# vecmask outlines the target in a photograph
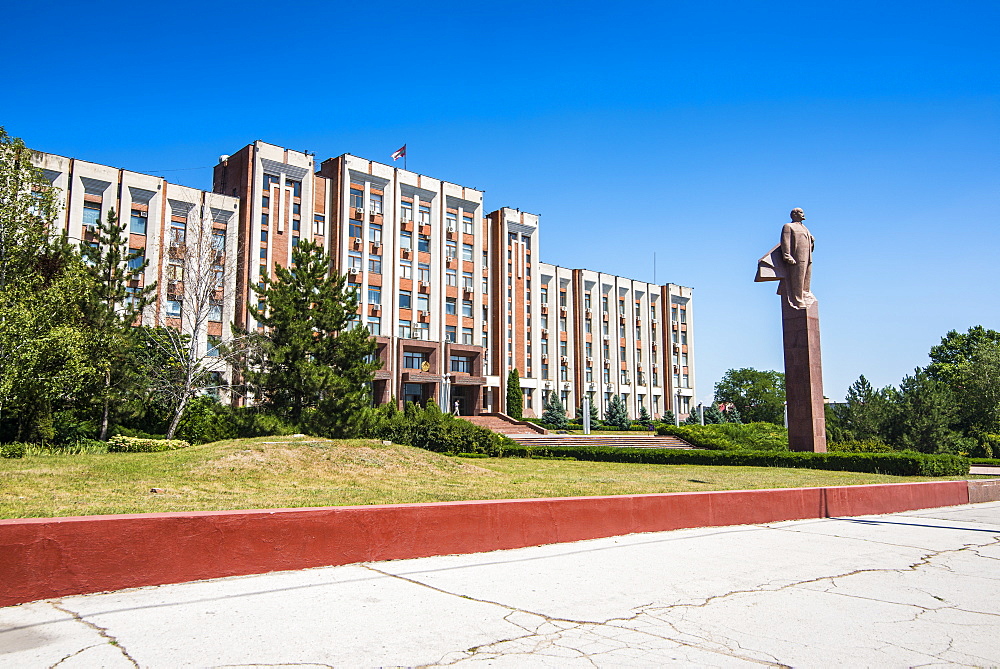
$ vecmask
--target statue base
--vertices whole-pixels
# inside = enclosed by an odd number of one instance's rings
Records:
[[[794,451],[826,452],[825,409],[823,392],[818,307],[816,302],[804,309],[796,309],[789,306],[786,299],[781,296],[789,448]]]

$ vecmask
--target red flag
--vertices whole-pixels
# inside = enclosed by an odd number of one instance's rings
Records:
[[[406,154],[406,146],[405,144],[391,155],[394,161],[401,157],[404,157]]]

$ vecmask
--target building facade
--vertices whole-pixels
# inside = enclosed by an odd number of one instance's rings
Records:
[[[232,326],[252,330],[258,327],[247,307],[258,299],[251,287],[274,275],[275,265],[290,266],[292,250],[304,239],[316,242],[331,256],[331,270],[345,274],[360,296],[355,324],[366,326],[377,340],[382,369],[377,372],[372,390],[374,403],[436,400],[441,406],[464,415],[505,411],[507,374],[516,368],[521,381],[525,416],[537,418],[551,393],[557,394],[573,417],[586,395],[602,414],[613,395],[620,395],[634,418],[643,406],[654,418],[671,409],[687,414],[694,395],[692,290],[675,284],[656,285],[584,269],[568,269],[540,262],[539,216],[504,206],[487,214],[482,191],[346,154],[317,163],[312,155],[257,141],[221,158],[214,169],[212,192],[170,184],[163,179],[48,154],[38,154],[37,164],[63,195],[65,205],[60,222],[72,237],[91,243],[93,224],[113,206],[129,230],[129,248],[140,249],[150,262],[138,286],[158,281],[158,299],[144,316],[144,323],[190,329],[195,318],[203,325],[195,331],[206,354],[232,335]],[[207,306],[191,298],[202,279],[213,282]],[[219,386],[224,386],[230,371],[220,370]]]

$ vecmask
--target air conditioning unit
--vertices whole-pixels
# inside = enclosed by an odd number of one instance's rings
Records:
[[[592,310],[588,308],[588,309],[585,310],[585,316],[588,318],[592,317]]]
[[[565,382],[563,385],[563,389],[565,390],[569,390],[571,389],[571,385],[569,382]]]
[[[354,207],[354,212],[357,217],[362,217],[364,214],[364,209],[360,207]]]
[[[453,226],[448,226],[447,228],[447,232],[450,234],[454,233],[456,232],[456,228]]]
[[[560,362],[563,363],[567,363],[568,361],[568,356],[562,355],[564,356],[560,356]]]
[[[377,242],[372,242],[372,245],[373,249],[378,250],[381,248],[381,242],[375,241]]]
[[[611,364],[611,360],[607,359],[604,361],[604,365],[606,368],[610,368]]]
[[[349,274],[356,275],[360,273],[360,269],[356,267],[350,267],[349,270]]]
[[[375,312],[380,312],[381,310],[381,305],[377,304],[373,304],[375,305],[371,305],[372,311]]]
[[[593,358],[589,356],[588,355],[585,359],[588,364],[590,364],[593,362]]]
[[[541,335],[543,338],[547,338],[549,334],[549,333],[548,329],[544,328],[542,329],[541,330]]]
[[[427,311],[423,310],[419,311],[419,317],[425,318],[429,317],[430,313],[431,312]]]
[[[137,215],[144,218],[148,217],[148,212],[144,211],[136,211]]]

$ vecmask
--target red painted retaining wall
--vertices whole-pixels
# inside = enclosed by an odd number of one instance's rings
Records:
[[[0,606],[68,595],[230,576],[361,562],[477,552],[681,528],[747,524],[811,518],[873,514],[969,503],[969,489],[966,481],[861,486],[571,498],[484,501],[349,507],[178,513],[0,520]]]

